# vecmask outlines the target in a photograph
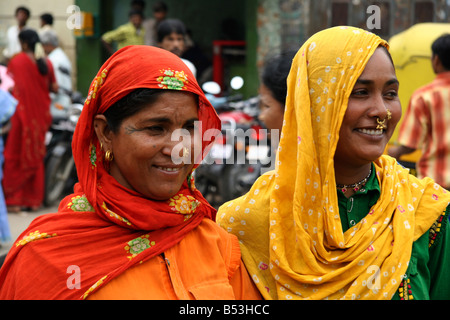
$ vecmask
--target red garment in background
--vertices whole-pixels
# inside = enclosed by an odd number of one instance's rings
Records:
[[[11,119],[12,127],[8,135],[4,153],[5,160],[3,185],[6,204],[10,206],[36,207],[41,205],[44,195],[44,157],[46,152],[45,143],[45,136],[51,124],[52,118],[50,112],[51,99],[49,95],[50,84],[56,81],[51,63],[47,60],[48,74],[42,75],[39,71],[37,65],[26,53],[21,52],[12,59],[8,66],[8,71],[12,76],[15,82],[13,94],[18,101],[16,112]]]

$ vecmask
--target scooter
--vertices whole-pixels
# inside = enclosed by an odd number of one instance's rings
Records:
[[[70,193],[73,186],[77,180],[77,175],[72,153],[71,143],[73,134],[84,103],[84,100],[79,93],[72,94],[72,103],[68,110],[67,116],[63,117],[54,117],[52,126],[47,133],[46,139],[47,153],[45,159],[45,182],[44,205],[49,206],[57,204],[66,193]]]

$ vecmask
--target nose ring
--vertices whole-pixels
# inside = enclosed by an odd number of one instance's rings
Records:
[[[390,110],[388,109],[387,108],[387,113],[386,117],[382,120],[381,119],[377,117],[377,124],[378,124],[376,128],[377,130],[382,129],[386,129],[387,127],[386,123],[385,125],[386,118],[388,121],[392,118],[392,114]]]

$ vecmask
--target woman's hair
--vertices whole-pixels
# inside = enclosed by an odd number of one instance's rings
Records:
[[[162,42],[164,38],[168,35],[172,34],[174,32],[178,34],[185,35],[186,35],[186,28],[183,22],[177,19],[165,19],[158,25],[157,34],[158,42]]]
[[[273,57],[269,59],[265,65],[264,69],[262,73],[262,81],[265,86],[270,90],[274,98],[284,106],[286,98],[287,90],[287,85],[286,81],[291,67],[292,61],[297,51],[287,51]]]
[[[437,55],[442,64],[446,70],[450,70],[450,34],[444,34],[438,38],[434,41],[431,48],[434,55]]]
[[[18,36],[20,41],[20,42],[25,43],[27,44],[30,50],[34,53],[35,52],[36,44],[41,41],[40,40],[38,35],[36,31],[29,29],[28,29],[21,31]],[[39,72],[43,75],[46,75],[48,72],[48,67],[46,62],[44,58],[41,58],[37,59],[37,64]]]
[[[388,48],[382,45],[378,45],[380,46],[377,48],[382,48],[386,53],[391,62],[395,69],[395,65],[391,55],[388,49],[386,49]]]
[[[140,111],[142,107],[149,104],[154,103],[163,92],[167,92],[167,90],[159,89],[140,88],[133,91],[124,97],[119,100],[104,112],[109,128],[115,133],[117,133],[124,119],[130,117]]]

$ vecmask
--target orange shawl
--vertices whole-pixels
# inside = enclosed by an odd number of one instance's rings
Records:
[[[188,67],[177,57],[168,51],[148,46],[128,46],[115,53],[102,67],[93,81],[73,138],[73,152],[80,182],[75,187],[75,193],[66,197],[60,204],[58,213],[40,216],[25,230],[13,246],[0,272],[0,299],[83,299],[129,268],[162,253],[176,244],[205,218],[215,219],[215,211],[195,188],[191,175],[176,195],[167,201],[154,201],[143,197],[138,193],[122,186],[104,169],[102,152],[93,127],[94,116],[104,112],[117,101],[137,88],[146,88],[184,90],[194,93],[199,97],[198,117],[202,124],[202,135],[207,129],[220,129],[220,123],[216,113],[205,97]],[[211,141],[203,141],[202,151],[208,147]]]

